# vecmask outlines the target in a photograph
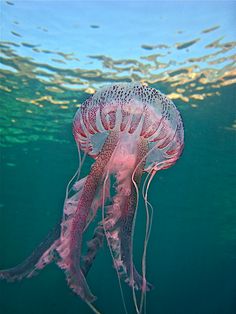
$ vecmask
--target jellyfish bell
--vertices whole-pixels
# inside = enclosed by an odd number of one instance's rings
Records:
[[[149,153],[146,158],[145,171],[160,164],[157,170],[173,165],[182,153],[184,137],[182,120],[176,106],[166,96],[155,89],[136,83],[121,83],[108,86],[101,89],[83,103],[81,107],[77,112],[74,119],[73,128],[73,132],[78,146],[95,159],[101,150],[105,140],[112,131],[119,131],[120,141],[125,141],[131,145],[141,140],[147,140]]]
[[[125,312],[127,313],[121,282],[122,279],[131,286],[136,313],[142,313],[146,291],[150,290],[152,286],[146,279],[146,256],[148,240],[150,235],[153,209],[148,200],[148,190],[152,179],[157,171],[169,168],[178,160],[182,152],[184,144],[184,133],[182,119],[175,105],[164,95],[155,89],[136,83],[122,83],[104,87],[86,100],[77,111],[73,123],[73,132],[78,148],[80,163],[79,168],[67,187],[62,219],[55,232],[44,241],[25,262],[11,269],[0,271],[0,278],[11,279],[17,279],[30,276],[50,262],[54,260],[65,272],[68,284],[92,309],[95,313],[99,313],[92,304],[96,299],[90,290],[86,278],[98,251],[106,240],[112,257],[114,267],[117,273]],[[144,239],[141,274],[136,270],[133,260],[133,241],[134,229],[139,200],[142,194],[146,212],[146,228]],[[100,213],[100,220],[95,227],[93,237],[87,244],[87,251],[82,253],[83,237],[90,224]],[[95,159],[86,178],[80,178],[81,168],[87,154]],[[111,191],[112,182],[111,178],[115,178],[115,194]],[[140,300],[136,299],[136,289],[141,291]],[[140,188],[142,175],[148,173]],[[80,152],[84,152],[83,159]]]

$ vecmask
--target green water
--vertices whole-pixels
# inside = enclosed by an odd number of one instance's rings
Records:
[[[235,2],[229,1],[164,1],[91,2],[71,1],[1,1],[0,116],[0,151],[1,155],[0,182],[0,269],[14,266],[27,257],[61,218],[66,186],[78,167],[78,153],[72,134],[72,122],[74,114],[84,100],[102,86],[115,82],[141,82],[158,89],[172,99],[182,115],[185,127],[185,149],[179,161],[171,168],[157,173],[150,186],[149,199],[154,208],[153,226],[148,248],[147,261],[147,278],[156,288],[147,293],[147,314],[236,314],[236,168],[235,164],[236,144],[236,79]],[[35,277],[11,284],[0,280],[0,314],[88,314],[93,312],[67,286],[64,273],[54,264],[50,264]],[[89,274],[88,281],[92,291],[98,298],[96,305],[103,314],[124,314],[117,278],[108,249],[105,244],[99,253]],[[136,267],[140,270],[144,236],[145,210],[141,202],[138,211],[134,242],[134,255]],[[134,314],[131,290],[123,283],[124,292],[129,314]],[[81,175],[87,175],[92,161],[87,159]]]
[[[147,295],[147,307],[148,313],[230,314],[235,312],[236,274],[235,266],[236,256],[235,168],[234,157],[236,148],[235,139],[235,131],[227,128],[232,122],[232,115],[235,103],[235,87],[229,87],[221,90],[222,95],[203,102],[198,109],[186,108],[182,110],[186,137],[184,154],[175,166],[157,174],[150,187],[150,200],[154,207],[154,218],[147,259],[147,276],[156,288]],[[71,134],[71,124],[67,123],[60,134],[69,141],[65,143],[54,143],[47,141],[42,141],[16,145],[1,149],[2,164],[1,169],[1,216],[0,235],[1,267],[14,265],[26,257],[58,220],[61,215],[66,184],[76,168],[78,163],[76,147]],[[53,264],[45,268],[37,277],[14,284],[0,283],[0,307],[3,313],[91,313],[85,304],[69,290],[66,284],[64,273]],[[99,297],[97,305],[105,313],[122,313],[122,308],[117,279],[108,250],[105,246],[99,254],[88,279],[94,293]],[[138,252],[143,240],[144,208],[140,207],[138,214],[134,248],[138,259],[140,257]],[[124,286],[125,293],[127,300],[131,300],[131,292]],[[88,164],[83,170],[85,175],[89,170]]]

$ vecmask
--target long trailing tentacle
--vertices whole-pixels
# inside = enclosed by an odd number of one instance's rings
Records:
[[[143,283],[146,284],[146,258],[147,248],[151,230],[152,220],[153,210],[152,206],[148,201],[148,192],[150,185],[151,182],[156,172],[153,170],[151,170],[148,175],[147,178],[148,178],[147,185],[145,189],[144,199],[145,203],[146,215],[146,225],[145,236],[143,252],[142,261],[142,271]],[[144,289],[142,289],[140,305],[139,309],[139,313],[142,313],[142,309],[144,300],[146,297],[146,293]],[[151,214],[149,211],[149,205],[151,209]],[[146,313],[146,305],[145,308],[144,312]]]
[[[148,193],[149,187],[154,175],[156,174],[156,171],[155,171],[151,169],[148,173],[148,174],[145,179],[145,183],[143,184],[142,193],[143,198],[145,202],[149,207],[151,212],[150,217],[150,221],[149,225],[148,236],[147,238],[149,239],[151,231],[152,225],[153,212],[153,208],[152,204],[148,201]],[[150,175],[152,175],[152,178],[150,178]]]
[[[141,176],[143,169],[145,165],[147,155],[148,155],[147,151],[147,147],[146,148],[142,147],[142,146],[146,145],[147,146],[147,143],[143,142],[141,142],[141,147],[140,147],[139,148],[139,159],[135,168],[132,174],[132,180],[134,188],[136,192],[136,198],[137,198],[133,224],[132,228],[131,243],[131,250],[130,248],[131,253],[130,254],[132,259],[133,251],[133,242],[135,223],[136,217],[138,204],[139,202],[139,194],[138,185],[140,184]],[[146,279],[145,274],[143,271],[142,276],[142,278],[139,274],[139,278],[142,283],[140,287],[142,292],[142,294],[148,290],[153,286],[146,282]],[[140,313],[140,309],[138,309],[138,307],[136,295],[134,288],[134,286],[132,286],[132,291],[133,299],[135,307],[137,313]],[[131,274],[131,278],[134,279],[134,275],[136,275],[135,270],[135,268],[132,268]]]
[[[95,306],[89,302],[87,301],[85,301],[86,303],[95,314],[101,314],[101,312],[99,312]]]
[[[152,223],[153,215],[153,208],[151,204],[149,202],[147,196],[148,190],[151,182],[155,174],[159,168],[160,167],[165,163],[163,162],[159,162],[152,168],[148,171],[148,174],[145,179],[142,190],[142,194],[145,202],[146,216],[146,229],[145,234],[144,247],[142,261],[142,280],[143,280],[141,297],[140,304],[139,308],[138,308],[136,295],[135,292],[134,287],[132,287],[132,291],[136,312],[139,314],[142,312],[143,302],[145,303],[145,314],[146,312],[146,288],[147,284],[146,279],[146,256],[147,246],[150,235]],[[154,145],[153,148],[146,153],[137,164],[133,172],[132,177],[132,181],[135,187],[137,195],[138,195],[138,187],[136,183],[135,182],[134,178],[140,166],[147,158],[155,148],[158,145]],[[148,206],[149,208],[150,206],[151,214],[149,214]],[[147,183],[147,187],[145,190],[146,182]],[[135,221],[136,217],[134,217]]]
[[[142,260],[142,275],[145,285],[146,271],[146,259],[147,247],[151,231],[152,226],[153,214],[153,207],[149,201],[148,200],[148,192],[151,182],[157,171],[158,168],[162,166],[163,162],[160,162],[155,165],[155,167],[150,169],[144,181],[142,189],[142,195],[144,200],[146,212],[146,225],[145,236],[143,253]],[[145,290],[142,290],[141,299],[138,313],[142,313],[143,304],[144,302],[144,313],[146,313],[146,294]],[[147,155],[151,152],[149,151]]]
[[[134,174],[135,174],[133,171],[132,178],[131,176],[133,184],[136,191],[136,199],[137,197],[136,204],[135,213],[133,223],[132,233],[131,238],[131,252],[130,254],[132,259],[133,257],[133,245],[134,229],[136,221],[137,211],[138,206],[139,202],[139,191],[138,186],[134,178]],[[132,294],[133,300],[135,307],[136,313],[138,313],[138,307],[136,295],[134,288],[134,285],[132,285]],[[134,272],[132,268],[131,273],[131,280],[133,280],[134,276]]]
[[[141,298],[139,308],[137,311],[137,313],[142,313],[142,309],[143,297],[145,302],[146,301],[146,297],[145,288],[144,290],[146,283],[146,272],[143,271],[143,265],[144,265],[143,261],[144,253],[146,249],[145,248],[145,239],[144,241],[144,245],[142,261],[142,274],[143,282],[142,284],[143,288],[141,294]],[[149,214],[146,207],[146,223],[145,236],[146,238],[147,231],[149,227]],[[142,195],[144,199],[144,190],[150,174],[150,172],[148,172],[148,174],[145,179],[143,183],[142,191]],[[136,297],[135,295],[132,297]],[[146,311],[146,306],[145,309]],[[133,293],[134,295],[134,292]]]

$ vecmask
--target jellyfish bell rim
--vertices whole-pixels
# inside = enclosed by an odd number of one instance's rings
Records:
[[[155,88],[146,86],[139,83],[114,83],[103,87],[84,101],[80,108],[78,108],[73,121],[73,132],[78,148],[82,150],[91,157],[95,159],[100,152],[103,141],[110,133],[117,130],[128,135],[133,136],[137,129],[141,130],[139,135],[141,139],[148,141],[150,151],[159,140],[159,143],[155,149],[156,153],[163,151],[163,155],[157,156],[157,159],[167,159],[166,164],[161,167],[157,165],[159,160],[155,160],[155,155],[146,165],[144,170],[148,172],[151,168],[160,170],[169,168],[179,159],[182,154],[184,146],[184,127],[181,115],[175,104],[165,95]],[[162,137],[156,133],[160,124],[162,124],[163,133]],[[172,150],[173,152],[172,156],[168,156],[168,151],[171,155]]]

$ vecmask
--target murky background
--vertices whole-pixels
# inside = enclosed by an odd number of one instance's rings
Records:
[[[2,1],[0,5],[1,30],[0,109],[1,154],[0,245],[0,268],[12,266],[23,260],[55,224],[61,216],[66,185],[78,166],[77,150],[71,132],[72,119],[81,103],[101,86],[114,82],[140,81],[158,89],[170,97],[180,110],[184,120],[186,137],[184,154],[175,166],[156,175],[150,189],[149,198],[155,209],[153,227],[148,251],[147,276],[156,288],[147,295],[147,314],[232,314],[236,312],[236,217],[235,176],[236,126],[235,110],[236,100],[236,33],[236,3],[228,1],[174,1],[170,2],[144,1],[96,1],[92,2],[70,1],[36,1]],[[52,264],[32,279],[12,284],[0,282],[0,312],[4,314],[77,313],[91,313],[90,309],[68,288],[62,271]],[[108,249],[104,247],[98,256],[88,279],[93,292],[98,296],[97,307],[104,313],[123,313],[116,274],[113,268]],[[145,211],[141,205],[138,213],[135,240],[135,258],[139,261],[144,235]],[[131,292],[124,284],[124,290],[130,313],[134,313],[131,303]],[[84,176],[89,170],[89,160],[83,169]]]

